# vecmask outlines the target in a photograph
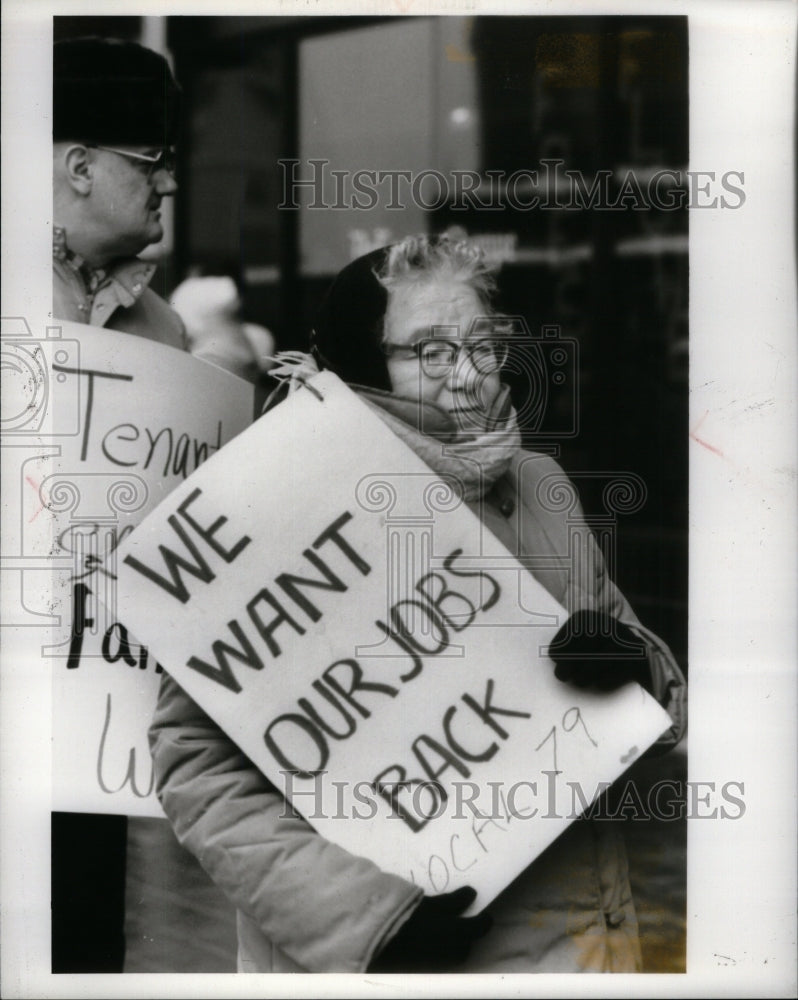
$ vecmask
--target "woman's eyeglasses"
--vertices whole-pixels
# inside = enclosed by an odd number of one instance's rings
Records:
[[[490,374],[499,371],[507,360],[509,350],[508,341],[482,338],[455,342],[437,338],[428,338],[409,345],[382,344],[385,354],[418,359],[425,374],[432,379],[446,377],[456,364],[460,354],[464,353],[476,370],[481,374]]]
[[[88,147],[114,153],[134,161],[146,174],[149,181],[156,172],[162,169],[166,171],[174,178],[176,170],[176,155],[174,150],[167,148],[162,149],[154,155],[143,154],[117,148],[94,144]]]

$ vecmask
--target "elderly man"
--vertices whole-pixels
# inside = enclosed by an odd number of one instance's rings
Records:
[[[178,289],[174,310],[149,287],[156,266],[135,256],[163,237],[162,201],[176,192],[174,145],[177,137],[180,94],[165,58],[135,43],[109,39],[87,38],[57,42],[54,51],[53,181],[54,188],[53,317],[116,329],[185,350],[254,383],[267,368],[275,343],[267,329],[239,320],[237,294],[231,281],[193,278]]]
[[[161,201],[175,192],[173,145],[176,139],[180,92],[164,57],[133,42],[91,38],[62,41],[54,45],[53,123],[54,239],[53,262],[53,318],[108,327],[185,350],[189,347],[182,319],[149,285],[156,265],[136,258],[139,252],[162,239]],[[54,813],[52,831],[52,972],[122,972],[124,959],[124,917],[127,817]]]
[[[188,346],[183,324],[176,312],[148,287],[156,267],[135,255],[162,238],[161,201],[175,192],[173,144],[176,138],[180,94],[165,58],[133,42],[88,38],[59,42],[54,46],[53,161],[54,196],[53,317],[109,327],[184,349]]]

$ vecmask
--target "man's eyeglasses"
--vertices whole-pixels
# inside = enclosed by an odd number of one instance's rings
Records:
[[[137,163],[146,174],[149,181],[158,170],[166,170],[173,178],[176,171],[176,155],[174,150],[167,148],[162,149],[154,155],[149,155],[107,146],[93,144],[88,148],[93,148],[114,153],[130,159]]]
[[[442,378],[449,374],[455,364],[461,352],[465,354],[475,369],[482,374],[489,374],[499,371],[507,361],[509,346],[505,340],[477,339],[453,342],[437,338],[428,338],[409,345],[382,344],[383,350],[388,355],[405,356],[408,360],[414,357],[419,359],[423,371],[429,378]]]

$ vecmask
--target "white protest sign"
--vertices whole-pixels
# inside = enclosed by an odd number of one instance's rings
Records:
[[[572,781],[590,801],[601,782],[611,782],[670,725],[668,715],[634,683],[612,695],[584,693],[556,680],[544,650],[567,613],[460,500],[458,495],[395,436],[372,410],[334,375],[324,372],[260,420],[179,486],[120,546],[117,563],[119,604],[124,622],[150,645],[158,660],[325,837],[434,893],[471,883],[479,893],[474,909],[484,906],[575,818]]]
[[[253,387],[229,373],[156,342],[104,329],[59,321],[60,335],[40,344],[41,369],[50,412],[52,447],[25,466],[22,513],[27,556],[46,553],[52,573],[50,608],[59,617],[49,642],[43,643],[40,630],[31,630],[32,655],[45,657],[53,674],[53,752],[52,805],[55,810],[163,816],[153,789],[152,768],[146,736],[156,700],[160,669],[148,648],[117,620],[113,558],[116,546],[167,494],[253,420]]]

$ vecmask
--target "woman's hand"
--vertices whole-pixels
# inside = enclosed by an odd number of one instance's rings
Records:
[[[435,896],[424,896],[413,914],[370,964],[368,971],[385,973],[442,972],[452,971],[452,967],[465,961],[474,941],[486,934],[493,921],[486,912],[470,918],[459,916],[476,899],[476,891],[471,887],[466,886],[452,892]]]
[[[628,626],[606,613],[580,609],[570,616],[556,634],[549,648],[548,654],[555,664],[555,675],[559,680],[584,688],[595,688],[605,691],[615,690],[629,681],[636,681],[650,692],[652,685],[644,644]]]

